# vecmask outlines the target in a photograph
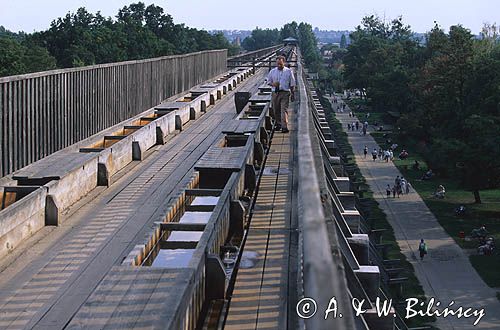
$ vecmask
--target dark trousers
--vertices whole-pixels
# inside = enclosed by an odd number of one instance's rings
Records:
[[[276,123],[280,124],[282,128],[288,128],[288,109],[290,97],[290,91],[281,91],[279,92],[272,92],[272,104],[274,116]]]

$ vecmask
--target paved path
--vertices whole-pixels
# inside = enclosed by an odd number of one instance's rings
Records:
[[[347,131],[347,123],[354,119],[349,117],[349,107],[342,113],[337,113],[336,116],[342,124],[355,154],[355,160],[371,189],[394,230],[397,241],[402,251],[415,268],[416,274],[428,297],[434,297],[441,302],[440,309],[445,308],[451,301],[455,301],[454,310],[457,306],[472,307],[476,309],[485,308],[485,315],[476,327],[471,326],[476,317],[458,319],[452,316],[437,319],[437,326],[441,329],[500,329],[500,303],[496,297],[496,290],[489,287],[485,284],[472,266],[466,254],[443,229],[418,194],[414,192],[395,199],[385,197],[385,188],[387,184],[394,185],[394,178],[401,174],[394,164],[371,160],[370,153],[377,145],[374,139],[368,134],[364,136],[356,132]],[[418,245],[420,238],[425,238],[430,252],[422,263],[418,257]],[[363,156],[364,145],[368,146],[369,154],[365,160]]]

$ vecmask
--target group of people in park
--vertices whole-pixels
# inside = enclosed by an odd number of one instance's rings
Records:
[[[395,198],[410,193],[412,186],[405,178],[398,175],[394,181],[394,185],[387,184],[386,191],[386,196]],[[388,162],[394,160],[394,152],[398,145],[393,143],[390,147],[385,150],[381,148],[374,148],[371,152],[372,159],[374,162],[378,160]],[[366,131],[368,127],[368,122],[366,121],[361,125],[360,121],[357,120],[352,122],[348,122],[347,127],[347,131],[360,131],[360,134],[366,135]],[[423,261],[425,255],[427,255],[428,251],[427,243],[422,238],[418,245],[420,260]],[[345,109],[345,103],[341,104],[337,104],[337,98],[335,97],[332,102],[336,105],[336,111],[343,113]],[[402,160],[407,159],[409,155],[408,150],[404,149],[398,154],[398,158]],[[441,184],[436,192],[436,196],[444,196],[438,198],[444,198],[445,191],[443,186]],[[369,150],[368,146],[365,145],[363,150],[364,158],[368,157]],[[425,179],[429,179],[433,176],[432,172],[424,174]],[[413,169],[419,170],[419,164],[416,160]],[[353,113],[349,112],[349,118],[355,118]]]
[[[346,110],[347,104],[344,102],[340,103],[339,104],[338,99],[335,95],[332,100],[336,111],[340,113],[342,113]]]
[[[392,148],[387,148],[389,149],[384,150],[381,148],[374,148],[371,152],[371,157],[374,162],[378,160],[387,162],[395,160],[394,159],[394,152]],[[363,150],[364,158],[366,158],[368,154],[369,150],[366,144]]]
[[[348,131],[359,131],[360,133],[361,134],[366,135],[368,128],[368,122],[366,121],[363,123],[362,124],[358,121],[353,122],[347,124]]]
[[[394,199],[395,198],[405,194],[409,194],[411,190],[411,185],[405,178],[398,175],[395,179],[394,184],[391,188],[391,184],[387,184],[386,191],[386,196],[389,197],[392,195]]]

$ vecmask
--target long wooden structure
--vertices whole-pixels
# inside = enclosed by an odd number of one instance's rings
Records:
[[[0,178],[34,162],[144,111],[165,99],[188,89],[225,71],[226,67],[227,50],[223,49],[142,60],[97,65],[80,68],[64,69],[0,78]]]

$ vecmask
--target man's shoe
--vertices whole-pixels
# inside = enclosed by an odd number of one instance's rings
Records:
[[[289,133],[289,130],[286,128],[282,128],[281,132],[284,133]]]
[[[276,125],[275,128],[276,131],[278,131],[282,129],[281,125]]]

